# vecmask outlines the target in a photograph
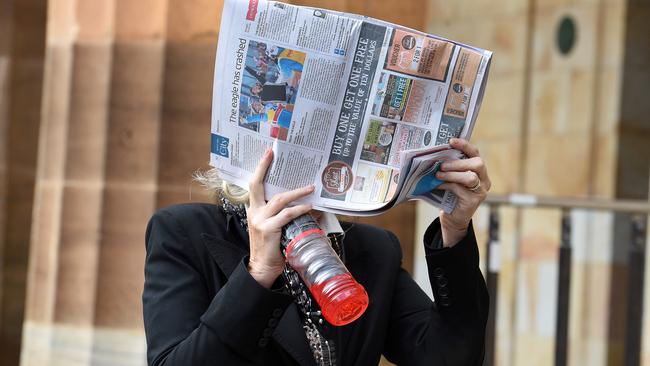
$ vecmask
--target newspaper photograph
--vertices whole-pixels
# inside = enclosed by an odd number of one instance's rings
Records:
[[[405,200],[422,199],[450,212],[456,203],[452,193],[430,189],[424,193],[421,188],[430,187],[433,162],[459,157],[449,152],[448,139],[454,137],[469,138],[479,110],[487,79],[492,53],[487,51],[390,23],[358,15],[263,0],[225,0],[214,72],[210,164],[218,169],[226,181],[245,187],[266,148],[273,149],[275,158],[265,179],[265,191],[268,196],[310,184],[316,185],[315,193],[303,200],[318,209],[334,212],[362,215],[378,214]]]

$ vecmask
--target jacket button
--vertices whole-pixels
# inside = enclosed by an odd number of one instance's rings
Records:
[[[439,287],[443,287],[447,286],[448,282],[447,278],[443,276],[437,278],[436,283]]]
[[[278,322],[277,318],[272,318],[270,319],[269,319],[268,323],[267,323],[269,327],[273,328],[277,326]]]
[[[275,309],[274,309],[272,313],[273,317],[278,318],[280,318],[283,313],[282,309],[277,308]]]
[[[442,306],[447,307],[451,305],[451,299],[448,298],[448,297],[444,297],[439,300],[441,301],[439,301]]]
[[[442,297],[447,297],[449,294],[449,290],[445,287],[440,287],[437,292],[438,292],[438,295]]]
[[[443,276],[445,273],[444,269],[440,267],[434,268],[433,275],[438,278]]]
[[[268,342],[269,341],[265,338],[261,338],[258,343],[258,346],[263,348],[267,346]]]
[[[263,332],[263,336],[267,338],[272,334],[273,330],[274,329],[269,328],[265,328]]]

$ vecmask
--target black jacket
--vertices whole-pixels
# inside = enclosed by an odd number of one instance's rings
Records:
[[[302,327],[297,308],[289,295],[261,287],[247,272],[248,237],[235,218],[225,213],[220,206],[205,204],[185,204],[162,209],[151,218],[146,233],[146,257],[143,301],[149,365],[182,366],[222,365],[315,365]],[[484,351],[484,335],[488,309],[488,297],[484,281],[478,266],[478,251],[472,228],[464,239],[452,248],[432,249],[431,244],[439,241],[439,222],[433,221],[424,237],[427,263],[435,304],[401,267],[401,250],[397,237],[386,230],[362,224],[341,223],[346,233],[344,241],[346,264],[355,279],[365,287],[370,299],[369,307],[358,320],[344,327],[326,327],[327,338],[335,340],[339,365],[377,365],[382,354],[389,360],[400,365],[481,365]]]

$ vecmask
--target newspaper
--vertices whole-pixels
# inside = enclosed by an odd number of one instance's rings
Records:
[[[315,193],[304,199],[318,209],[339,213],[362,215],[378,214],[405,200],[423,199],[449,212],[455,207],[455,195],[434,189],[439,183],[433,176],[441,161],[462,157],[446,145],[450,137],[469,138],[481,104],[492,56],[491,52],[379,20],[357,15],[263,0],[225,0],[215,66],[211,136],[210,164],[219,169],[225,180],[245,188],[265,149],[273,148],[275,158],[265,179],[266,197],[314,183]]]

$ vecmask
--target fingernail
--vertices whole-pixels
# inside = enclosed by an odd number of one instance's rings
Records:
[[[435,176],[437,176],[435,177],[441,179],[443,178],[445,174],[442,172],[437,172]]]

